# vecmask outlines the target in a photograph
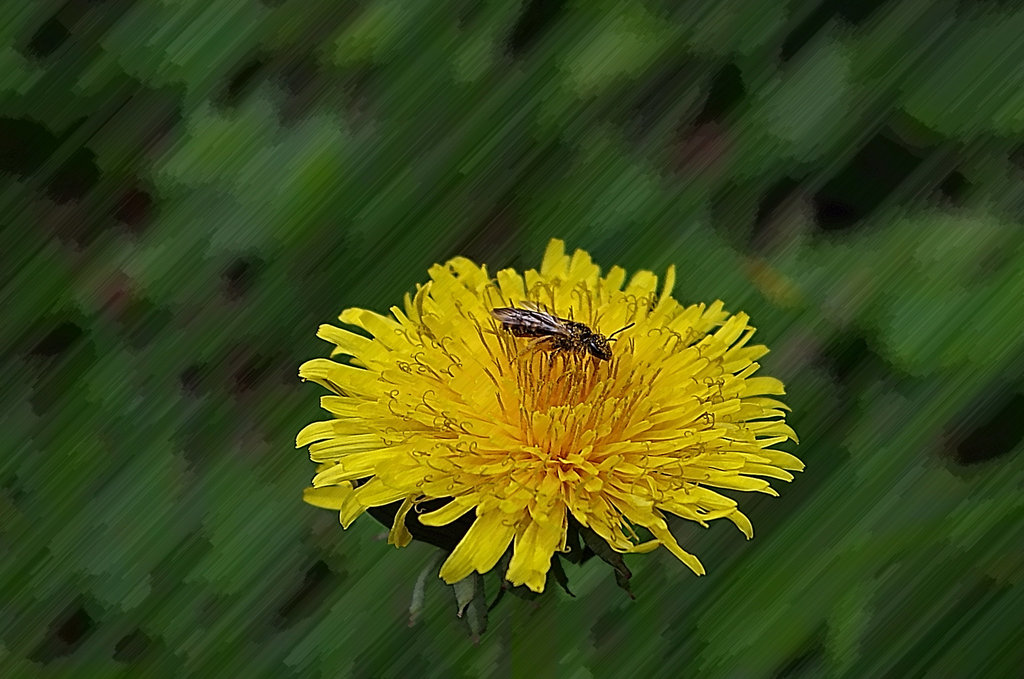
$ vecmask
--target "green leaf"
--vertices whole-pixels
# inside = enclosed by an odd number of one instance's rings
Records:
[[[469,576],[453,584],[452,588],[456,599],[457,616],[465,620],[474,639],[478,641],[480,637],[487,629],[487,607],[484,582],[482,575],[475,572]]]
[[[982,131],[1003,135],[1018,135],[1024,132],[1024,70],[1018,66],[1024,62],[1024,46],[1019,38],[1024,31],[1024,12],[1006,15],[994,10],[962,21],[937,43],[929,59],[922,64],[917,75],[909,80],[903,104],[906,111],[930,127],[948,136],[972,138]]]
[[[608,15],[594,17],[592,24],[588,26],[581,22],[576,25],[580,39],[574,47],[566,52],[560,65],[567,87],[579,97],[593,96],[626,78],[635,77],[645,70],[670,43],[673,34],[668,24],[645,10],[640,4],[616,5]]]

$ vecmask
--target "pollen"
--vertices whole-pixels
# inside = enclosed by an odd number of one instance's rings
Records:
[[[677,543],[666,520],[671,515],[707,526],[712,519],[727,518],[750,539],[752,524],[724,492],[753,491],[775,495],[768,479],[789,481],[803,463],[775,447],[797,437],[785,421],[782,382],[755,374],[767,348],[749,343],[754,332],[745,313],[727,314],[722,303],[682,305],[672,297],[675,275],[670,267],[659,291],[657,276],[644,270],[630,277],[618,266],[603,274],[584,250],[567,256],[562,241],[550,242],[539,270],[489,272],[465,257],[430,268],[428,281],[386,315],[350,308],[339,316],[344,328],[322,325],[317,336],[333,344],[332,359],[314,359],[301,366],[299,375],[331,392],[320,401],[332,419],[308,425],[296,439],[319,467],[305,496],[311,504],[336,510],[345,528],[370,508],[398,504],[388,541],[401,547],[412,539],[405,518],[413,511],[424,526],[446,526],[467,515],[472,521],[440,569],[446,583],[491,570],[510,549],[506,579],[542,592],[554,553],[565,550],[570,519],[591,530],[618,553],[645,552],[663,546],[697,574],[705,573],[700,561]],[[490,310],[510,306],[540,305],[606,336],[617,332],[607,361],[584,352],[560,350],[506,331]]]

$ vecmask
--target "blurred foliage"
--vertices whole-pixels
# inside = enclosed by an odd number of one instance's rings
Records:
[[[0,246],[3,456],[0,460],[0,674],[7,676],[516,676],[548,670],[561,676],[1014,676],[1023,664],[1024,530],[1020,452],[1024,429],[1024,237],[1023,8],[994,0],[666,1],[565,0],[402,2],[398,0],[178,2],[0,2]],[[698,580],[665,554],[629,559],[637,601],[631,603],[596,562],[568,573],[576,600],[551,590],[535,602],[504,601],[479,645],[469,644],[450,592],[428,581],[417,627],[404,626],[416,576],[435,557],[425,544],[394,553],[368,518],[343,534],[334,517],[299,501],[313,467],[293,445],[294,432],[319,415],[313,390],[296,382],[297,363],[325,352],[313,330],[349,305],[385,310],[424,277],[429,264],[460,254],[501,266],[534,266],[551,236],[632,270],[680,267],[676,297],[746,310],[771,348],[765,369],[785,380],[807,470],[777,499],[743,498],[758,537],[742,544],[730,530],[675,526],[682,543],[703,558],[710,575]]]

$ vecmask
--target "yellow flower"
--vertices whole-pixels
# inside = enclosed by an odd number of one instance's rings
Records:
[[[435,500],[418,518],[424,526],[443,526],[463,517],[476,518],[441,567],[440,576],[449,583],[492,569],[512,544],[506,579],[541,592],[555,550],[565,551],[569,515],[621,553],[648,551],[662,544],[699,575],[705,571],[696,557],[682,549],[668,530],[666,513],[701,523],[727,517],[750,539],[753,527],[734,502],[712,488],[777,494],[762,477],[791,480],[801,461],[772,447],[796,436],[784,420],[786,406],[768,396],[785,393],[780,380],[754,376],[766,347],[747,345],[754,331],[745,314],[729,315],[720,302],[682,306],[671,295],[675,275],[670,267],[660,295],[654,274],[641,270],[626,283],[626,271],[614,266],[604,277],[585,251],[566,256],[561,240],[549,244],[539,271],[502,270],[494,277],[469,259],[457,258],[429,269],[430,280],[386,317],[363,309],[346,309],[339,320],[370,335],[324,325],[317,334],[348,360],[313,359],[300,367],[300,376],[332,391],[321,403],[334,419],[309,425],[297,436],[297,447],[307,446],[318,470],[304,498],[312,504],[338,510],[344,528],[370,508],[401,502],[388,541],[401,547],[411,539],[404,517]],[[611,344],[613,358],[603,361],[584,351],[554,350],[535,339],[515,337],[491,316],[493,307],[525,307],[531,302],[607,335],[632,323]],[[643,540],[634,527],[646,529],[651,539]],[[452,499],[435,510],[440,498]]]

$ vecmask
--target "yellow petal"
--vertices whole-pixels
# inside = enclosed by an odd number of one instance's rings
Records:
[[[648,553],[657,549],[661,544],[660,540],[655,539],[653,540],[649,540],[632,546],[628,551],[630,553]]]
[[[313,359],[302,364],[299,369],[300,378],[315,382],[339,395],[354,395],[366,397],[376,397],[380,387],[377,376],[370,371],[352,366],[339,364],[327,359]]]
[[[387,459],[379,450],[345,455],[328,468],[313,477],[313,486],[318,487],[333,485],[341,481],[349,481],[365,477],[372,474],[379,463]]]
[[[352,493],[353,489],[351,482],[328,487],[316,488],[312,487],[304,489],[303,494],[303,501],[311,505],[325,509],[340,510],[345,500]]]
[[[376,345],[373,339],[330,325],[324,324],[319,327],[316,337],[335,344],[335,349],[331,351],[331,356],[342,354],[357,356],[373,353]]]
[[[370,507],[383,506],[404,498],[407,493],[388,487],[379,478],[374,477],[359,487],[353,492],[347,496],[340,510],[340,520],[343,527],[347,529],[355,519]]]
[[[455,498],[440,508],[436,510],[419,515],[419,522],[426,526],[441,526],[449,524],[464,515],[475,507],[475,503],[470,502],[460,498]]]
[[[703,566],[697,557],[682,549],[664,524],[659,525],[647,526],[651,532],[669,551],[698,575],[704,575],[706,572]]]
[[[403,547],[408,545],[412,541],[412,536],[405,523],[405,519],[410,509],[414,506],[412,501],[409,498],[405,499],[397,512],[388,536],[388,544],[392,544],[398,547]]]
[[[753,527],[748,518],[738,510],[735,510],[726,517],[730,520],[743,532],[747,539],[752,539],[753,535]]]
[[[499,511],[494,511],[478,517],[443,564],[439,576],[450,584],[463,579],[475,570],[482,573],[491,569],[505,551],[512,539],[515,529],[510,520],[514,518]]]
[[[540,272],[541,275],[548,278],[565,278],[568,270],[569,259],[565,254],[565,245],[563,241],[558,239],[551,239],[548,244],[543,257]]]
[[[356,453],[367,451],[377,452],[381,457],[388,457],[389,448],[382,443],[380,435],[373,433],[343,434],[335,432],[332,437],[309,445],[310,456],[313,461],[321,461],[350,455]]]
[[[781,395],[785,393],[784,385],[778,379],[770,377],[754,377],[745,379],[742,396],[749,396],[774,395]]]
[[[334,430],[330,422],[314,422],[304,427],[299,433],[296,438],[296,448],[308,445],[312,442],[330,438],[333,434]]]
[[[546,575],[555,551],[561,542],[565,531],[564,524],[564,508],[562,508],[562,521],[555,520],[542,524],[530,520],[516,535],[513,554],[505,577],[515,585],[525,585],[534,592],[542,592],[546,581]]]

